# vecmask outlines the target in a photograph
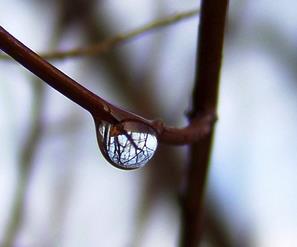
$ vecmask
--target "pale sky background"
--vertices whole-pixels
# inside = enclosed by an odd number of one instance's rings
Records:
[[[218,121],[209,181],[209,192],[219,198],[219,207],[232,226],[234,236],[245,230],[250,232],[252,247],[297,247],[297,150],[297,114],[296,79],[266,46],[270,46],[270,40],[261,29],[265,23],[279,31],[284,41],[293,48],[292,53],[297,52],[297,25],[296,4],[292,1],[251,0],[247,1],[231,1],[229,14],[232,21],[237,20],[235,30],[225,47],[222,71]],[[48,89],[44,116],[46,130],[38,149],[26,204],[26,217],[18,239],[19,246],[59,246],[63,247],[96,246],[129,246],[134,224],[145,173],[150,167],[131,172],[124,172],[109,165],[102,156],[97,145],[93,121],[89,114],[52,89]],[[156,94],[160,94],[161,110],[179,115],[183,125],[183,113],[188,109],[192,86],[191,82],[194,71],[196,37],[198,18],[193,18],[126,44],[123,48],[132,54],[135,71],[139,63],[144,63],[149,55],[145,48],[151,45],[154,38],[163,39],[162,52],[159,56],[153,77],[156,88]],[[30,122],[32,96],[31,75],[16,63],[0,61],[0,243],[3,236],[15,187],[16,171],[20,149],[26,136]],[[47,51],[55,22],[55,9],[51,5],[36,1],[0,0],[1,9],[0,24],[34,51]],[[162,12],[157,14],[156,0],[128,1],[105,0],[106,18],[114,24],[115,32],[130,30],[156,18],[198,6],[197,1],[162,1]],[[161,202],[149,218],[140,247],[159,246],[166,247],[176,246],[178,238],[179,218],[174,207]],[[138,107],[125,105],[120,97],[116,97],[108,83],[109,78],[101,71],[92,75],[84,60],[70,60],[54,63],[65,72],[113,103],[130,107]],[[72,47],[81,43],[80,33],[66,33],[61,43],[62,48]],[[74,130],[64,130],[59,123],[76,118]],[[107,81],[98,86],[97,81]]]

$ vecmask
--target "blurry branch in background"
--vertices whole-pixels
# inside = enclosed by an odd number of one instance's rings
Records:
[[[25,208],[26,196],[28,192],[30,177],[31,173],[32,175],[33,162],[38,147],[39,141],[42,135],[42,115],[44,103],[44,84],[40,83],[40,81],[35,79],[33,82],[33,95],[32,110],[31,127],[28,133],[27,138],[21,150],[18,170],[18,174],[15,195],[12,204],[12,208],[4,237],[3,243],[2,247],[10,247],[15,246],[14,243],[19,230],[23,221]]]
[[[196,66],[195,83],[193,91],[193,97],[192,110],[189,114],[189,119],[191,123],[197,116],[205,114],[205,112],[216,112],[217,106],[219,86],[219,77],[221,65],[225,22],[227,12],[228,0],[202,0],[201,5],[201,14],[198,35],[197,53]],[[185,187],[182,195],[182,211],[181,242],[181,246],[186,247],[194,247],[198,246],[201,240],[203,232],[203,210],[204,194],[206,186],[207,176],[211,151],[212,141],[214,130],[212,129],[209,134],[196,143],[192,144],[190,154],[190,161],[185,180]]]
[[[79,48],[75,48],[67,51],[56,51],[45,53],[38,54],[45,59],[59,59],[72,58],[86,56],[93,56],[108,52],[116,46],[133,39],[139,36],[154,30],[174,24],[178,22],[197,15],[199,11],[198,9],[188,11],[172,15],[159,20],[154,21],[134,30],[128,32],[115,35],[114,37],[108,38],[95,44],[84,47]],[[0,59],[4,60],[5,59],[11,59],[8,56],[0,55]]]

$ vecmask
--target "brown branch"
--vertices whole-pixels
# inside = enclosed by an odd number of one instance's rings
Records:
[[[139,36],[149,32],[160,28],[165,27],[178,22],[197,15],[199,11],[198,9],[192,9],[194,10],[187,11],[169,16],[159,20],[154,21],[134,30],[124,33],[117,34],[113,37],[104,40],[96,44],[90,45],[86,47],[76,48],[65,51],[56,51],[45,53],[41,53],[38,55],[48,60],[55,59],[59,59],[72,58],[86,56],[94,56],[100,54],[109,52],[113,48],[118,45],[122,44]],[[9,59],[9,57],[0,55],[0,59]]]
[[[212,112],[210,112],[200,116],[196,116],[187,127],[183,128],[176,128],[163,126],[162,128],[158,127],[156,128],[162,130],[161,134],[159,136],[159,141],[165,143],[179,145],[188,144],[193,142],[193,140],[199,140],[209,133],[210,133],[212,127],[216,120],[216,115]],[[160,122],[157,121],[152,124],[155,125],[162,124],[164,123]]]
[[[52,87],[91,113],[95,120],[96,121],[106,121],[110,123],[118,123],[125,120],[132,120],[142,122],[152,127],[156,132],[160,141],[162,142],[174,144],[182,144],[196,142],[207,133],[214,119],[213,112],[205,112],[205,114],[196,117],[196,120],[188,127],[179,129],[168,127],[158,121],[150,121],[130,112],[121,109],[104,100],[84,87],[50,64],[27,47],[7,32],[4,28],[0,26],[0,49],[2,50],[21,64]]]
[[[64,95],[81,106],[85,109],[92,113],[98,112],[104,121],[105,120],[111,122],[115,121],[115,120],[108,111],[110,105],[102,99],[85,88],[56,68],[47,62],[23,44],[11,35],[0,26],[0,48],[6,53],[17,61],[37,76]]]
[[[201,18],[199,28],[199,33],[195,84],[193,94],[193,107],[189,116],[191,121],[198,115],[204,115],[208,112],[215,112],[217,107],[219,83],[219,76],[221,64],[222,53],[225,21],[227,9],[228,0],[202,0],[201,7]],[[204,192],[205,191],[213,133],[213,129],[209,134],[205,136],[199,141],[192,145],[190,155],[190,163],[187,173],[185,190],[182,196],[182,227],[181,246],[186,247],[197,247],[200,241],[203,229],[202,225]]]

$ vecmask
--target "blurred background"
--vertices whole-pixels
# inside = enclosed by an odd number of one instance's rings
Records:
[[[116,169],[105,161],[98,148],[93,120],[89,114],[38,79],[15,62],[0,60],[0,243],[14,242],[16,247],[47,246],[75,247],[86,246],[136,246],[147,247],[154,246],[169,247],[178,245],[180,225],[180,213],[178,197],[187,161],[187,147],[175,147],[160,145],[154,158],[145,168],[129,172]],[[241,246],[290,247],[297,246],[297,109],[297,24],[296,5],[293,1],[239,0],[230,2],[220,89],[219,114],[209,175],[206,205],[206,226],[202,246]],[[186,124],[185,113],[190,110],[194,71],[198,20],[196,16],[159,30],[153,31],[123,44],[103,55],[53,60],[54,65],[94,92],[113,103],[152,119],[162,118],[169,125],[182,126]],[[149,22],[173,14],[199,7],[199,1],[155,0],[98,1],[66,0],[59,1],[33,0],[0,0],[1,6],[0,24],[34,51],[67,50],[71,48],[85,46],[116,34],[129,31]]]

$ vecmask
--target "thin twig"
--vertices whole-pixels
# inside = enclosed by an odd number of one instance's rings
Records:
[[[45,59],[49,60],[54,59],[59,59],[72,58],[86,56],[93,56],[108,52],[116,46],[133,39],[139,36],[154,30],[171,25],[178,22],[189,18],[197,15],[199,11],[197,8],[192,10],[172,15],[159,20],[154,21],[134,30],[124,33],[118,34],[113,37],[104,40],[99,42],[99,43],[83,47],[71,49],[67,51],[56,51],[44,53],[38,54]],[[0,59],[4,60],[10,59],[10,56],[0,55]]]
[[[193,93],[193,105],[191,113],[189,115],[191,121],[199,115],[203,115],[207,112],[216,112],[218,96],[219,82],[219,78],[222,56],[225,20],[227,10],[228,0],[202,0],[201,7],[201,16],[199,28],[199,33],[195,82]],[[181,247],[197,247],[201,239],[203,229],[202,225],[203,211],[203,203],[209,165],[209,161],[211,150],[212,138],[214,133],[212,128],[209,134],[196,143],[192,145],[190,155],[190,162],[185,181],[186,182],[185,189],[182,196],[182,226]]]

